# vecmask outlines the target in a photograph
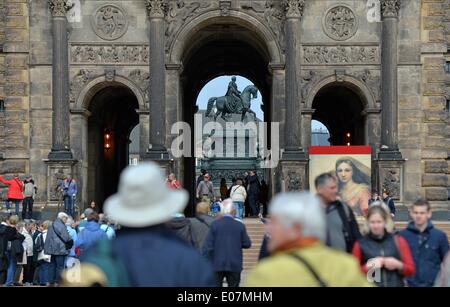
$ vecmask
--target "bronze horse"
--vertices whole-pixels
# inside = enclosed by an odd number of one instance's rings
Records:
[[[258,94],[258,88],[254,85],[249,85],[242,91],[241,96],[241,103],[236,102],[234,98],[230,96],[214,97],[210,98],[208,102],[206,113],[207,118],[209,116],[215,104],[217,111],[214,117],[215,121],[219,115],[222,114],[221,116],[226,122],[226,114],[242,114],[241,120],[243,121],[247,112],[253,114],[256,119],[256,114],[250,109],[251,105],[251,99],[256,99]]]

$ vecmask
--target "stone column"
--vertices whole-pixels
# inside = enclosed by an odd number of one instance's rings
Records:
[[[147,153],[147,158],[153,160],[168,160],[169,156],[165,146],[166,136],[166,121],[165,98],[165,46],[164,42],[165,38],[165,12],[167,5],[166,0],[146,0],[146,7],[149,19],[149,44],[150,48],[149,65],[150,76],[149,93],[150,118],[149,149]]]
[[[398,89],[397,85],[398,53],[397,47],[398,21],[401,0],[381,0],[382,29],[381,68],[382,91],[381,102],[382,109],[381,132],[381,144],[377,162],[378,166],[377,184],[380,190],[384,189],[388,189],[392,197],[397,200],[403,201],[403,177],[404,161],[398,147]]]
[[[381,0],[382,28],[381,69],[382,91],[382,96],[381,100],[382,106],[381,150],[379,154],[379,159],[398,160],[403,159],[398,148],[398,102],[397,73],[398,53],[397,46],[398,24],[398,17],[401,0]]]
[[[71,160],[73,157],[70,147],[70,124],[69,87],[68,54],[67,22],[66,13],[70,8],[67,4],[67,0],[49,0],[48,2],[52,17],[53,46],[52,63],[52,108],[53,112],[52,117],[52,149],[48,156],[49,160]]]
[[[286,15],[285,30],[286,49],[285,53],[286,57],[285,70],[285,105],[284,138],[284,150],[277,173],[277,180],[281,181],[276,184],[278,191],[297,191],[307,189],[307,168],[308,160],[302,146],[301,101],[298,78],[297,78],[300,67],[300,63],[299,50],[301,18],[303,14],[304,0],[283,0],[282,4]]]
[[[298,160],[306,158],[302,147],[301,140],[301,108],[300,106],[301,100],[299,96],[297,74],[300,68],[299,58],[298,54],[300,37],[300,24],[304,6],[304,0],[285,0],[283,3],[286,14],[285,34],[286,44],[286,69],[285,90],[286,110],[284,136],[285,134],[285,142],[283,160]]]

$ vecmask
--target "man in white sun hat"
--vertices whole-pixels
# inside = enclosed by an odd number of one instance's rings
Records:
[[[100,241],[96,246],[86,252],[79,267],[66,271],[64,277],[65,284],[79,286],[151,286],[174,287],[191,287],[214,286],[215,280],[211,265],[195,249],[191,247],[163,224],[168,221],[177,213],[183,212],[188,200],[188,193],[183,189],[171,190],[167,187],[163,173],[156,163],[143,163],[137,166],[131,166],[125,169],[121,175],[119,184],[118,193],[107,199],[104,206],[105,213],[123,227],[117,234],[117,239]]]

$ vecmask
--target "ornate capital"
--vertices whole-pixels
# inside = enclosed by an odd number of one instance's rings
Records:
[[[49,8],[51,12],[53,17],[65,17],[68,10],[72,8],[74,4],[73,3],[69,4],[67,2],[69,1],[65,0],[48,0]]]
[[[381,0],[381,13],[383,18],[386,17],[398,17],[399,12],[401,3],[401,0]]]
[[[283,0],[283,6],[286,14],[286,18],[301,18],[303,14],[304,4],[305,6],[305,1],[303,0]]]
[[[148,17],[151,18],[164,18],[166,14],[167,10],[168,4],[166,0],[146,0],[145,4],[147,11]]]

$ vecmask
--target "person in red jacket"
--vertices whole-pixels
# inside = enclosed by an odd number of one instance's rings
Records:
[[[391,233],[394,224],[388,207],[384,203],[376,202],[369,207],[367,219],[369,229],[368,234],[359,239],[354,245],[352,254],[360,261],[362,271],[366,274],[369,281],[374,282],[377,286],[388,287],[405,287],[405,277],[412,276],[415,271],[415,265],[407,241],[402,237]]]
[[[1,175],[0,178],[0,182],[8,186],[7,199],[8,197],[8,204],[7,208],[9,212],[9,203],[11,202],[15,204],[15,211],[16,215],[19,215],[19,211],[20,203],[22,202],[23,198],[23,183],[20,179],[18,174],[15,174],[13,179],[9,180],[4,179]]]

